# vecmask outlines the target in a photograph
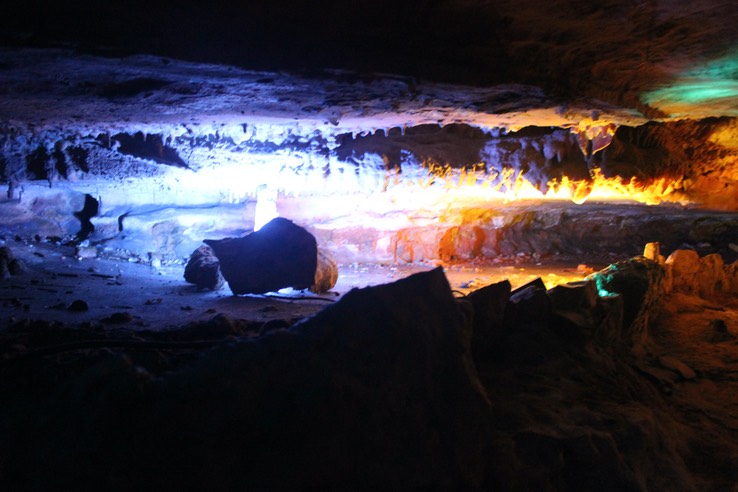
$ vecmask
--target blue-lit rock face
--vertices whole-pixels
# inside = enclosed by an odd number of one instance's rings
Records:
[[[731,211],[738,209],[734,117],[678,121],[652,121],[637,109],[585,98],[566,103],[535,86],[514,84],[477,87],[431,83],[405,76],[363,75],[334,70],[316,77],[189,62],[151,56],[103,58],[57,50],[3,49],[0,76],[5,91],[0,98],[0,181],[6,187],[0,217],[0,231],[7,236],[77,237],[103,252],[121,249],[145,259],[185,258],[206,238],[236,237],[250,232],[277,214],[306,227],[342,261],[416,261],[524,254],[543,256],[559,252],[568,241],[526,239],[505,231],[521,222],[521,210],[505,211],[505,206],[523,197],[538,199],[567,180],[579,183],[566,189],[577,204],[596,194],[596,179],[609,179],[620,186],[620,197],[649,204],[668,203]],[[94,216],[83,211],[89,198],[99,205]],[[642,245],[634,243],[626,254],[632,254]],[[566,250],[578,255],[587,249]]]

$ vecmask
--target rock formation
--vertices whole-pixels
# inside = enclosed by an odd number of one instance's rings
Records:
[[[669,295],[687,295],[663,280],[670,275],[677,286],[705,275],[710,286],[719,274],[722,294],[735,283],[732,265],[716,274],[713,261],[697,261],[691,253],[677,253],[701,268],[698,272],[642,257],[617,263],[585,280],[546,291],[540,279],[512,291],[506,281],[455,299],[440,268],[385,285],[354,290],[313,317],[293,325],[265,324],[255,338],[252,324],[219,316],[149,340],[103,339],[52,346],[35,353],[6,354],[0,369],[4,405],[0,406],[0,473],[11,490],[26,490],[98,487],[106,490],[208,488],[362,490],[427,488],[485,490],[720,490],[732,476],[705,473],[698,457],[718,445],[728,457],[738,452],[735,442],[715,431],[714,420],[695,419],[697,400],[684,384],[711,384],[703,362],[685,355],[674,338],[666,344],[659,319]],[[105,351],[76,368],[53,371],[65,362],[53,354],[99,346],[124,347],[137,361]],[[701,334],[703,347],[724,345],[735,338],[722,320],[712,321]],[[162,364],[164,354],[190,347],[214,347],[197,358]],[[39,326],[18,323],[11,334],[39,337]],[[41,388],[53,372],[53,391],[27,391],[32,387]],[[160,351],[160,358],[141,357],[152,347]],[[724,458],[712,456],[718,466],[728,466]],[[43,333],[54,334],[58,329],[47,325]],[[691,287],[691,292],[709,294],[706,289]],[[44,460],[37,460],[38,449],[44,449]],[[206,338],[188,342],[188,335]]]

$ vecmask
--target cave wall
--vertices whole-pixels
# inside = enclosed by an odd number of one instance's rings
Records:
[[[634,255],[643,242],[659,240],[673,248],[689,245],[705,254],[718,252],[731,260],[738,240],[727,225],[733,219],[707,210],[738,211],[735,134],[738,126],[734,118],[716,118],[697,121],[679,121],[618,128],[597,153],[592,141],[569,129],[531,126],[513,132],[502,129],[487,131],[468,125],[422,125],[361,133],[331,134],[251,124],[211,127],[156,126],[162,133],[100,131],[86,134],[62,129],[39,131],[6,126],[3,133],[2,178],[6,186],[0,232],[7,236],[35,236],[86,239],[104,251],[124,250],[147,259],[185,258],[203,239],[242,235],[254,229],[256,204],[260,189],[271,189],[278,212],[309,228],[342,262],[367,261],[400,262],[467,260],[478,258],[540,258],[585,256],[608,261],[607,254]],[[672,187],[665,197],[705,210],[704,214],[670,209],[670,217],[682,216],[681,221],[669,220],[661,211],[598,205],[579,210],[568,205],[492,205],[481,198],[471,203],[463,193],[473,180],[482,188],[506,185],[504,180],[521,172],[543,192],[550,181],[567,177],[587,181],[596,167],[605,176],[645,183],[663,179]],[[97,212],[86,222],[79,218],[87,196],[99,203]],[[435,190],[426,203],[417,192]],[[658,229],[659,236],[644,233]],[[582,220],[595,226],[581,227]]]
[[[462,169],[480,171],[496,184],[506,169],[522,174],[544,192],[549,182],[566,176],[577,181],[591,179],[591,169],[598,167],[606,177],[618,177],[625,181],[635,178],[643,182],[666,177],[696,205],[731,210],[738,208],[734,194],[738,173],[738,149],[734,143],[738,125],[735,118],[712,118],[698,121],[690,120],[647,124],[636,127],[620,126],[601,151],[593,152],[577,131],[552,127],[526,127],[514,132],[499,128],[486,130],[463,124],[398,127],[361,134],[339,133],[332,135],[316,131],[303,134],[289,127],[281,132],[272,125],[232,125],[226,129],[159,127],[160,133],[100,131],[86,134],[60,129],[37,132],[27,127],[7,125],[0,129],[0,181],[8,185],[8,197],[12,199],[16,187],[22,182],[45,180],[52,186],[55,181],[77,182],[92,179],[122,179],[161,176],[171,167],[194,170],[222,164],[238,156],[251,154],[300,155],[305,164],[290,169],[283,163],[279,172],[327,178],[333,173],[376,174],[380,178],[390,172],[403,178],[443,173],[444,169]],[[256,171],[244,164],[244,178],[255,177]],[[283,188],[288,193],[316,192],[308,186],[301,190]],[[243,187],[253,194],[255,190],[247,184]]]

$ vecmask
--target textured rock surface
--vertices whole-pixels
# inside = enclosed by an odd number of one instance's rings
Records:
[[[665,293],[663,283],[666,275],[664,267],[654,261],[641,257],[637,257],[630,260],[615,263],[605,269],[590,276],[596,283],[597,288],[601,296],[617,295],[622,298],[623,316],[623,333],[621,340],[636,349],[641,349],[648,340],[649,335],[648,328],[653,316],[658,313],[659,305]]]
[[[309,288],[311,292],[320,293],[326,292],[335,286],[338,279],[338,267],[335,260],[330,253],[324,249],[319,247],[317,251],[317,264],[314,283]]]
[[[738,261],[728,264],[724,263],[722,256],[715,254],[710,254],[700,257],[698,253],[692,250],[676,250],[665,260],[664,265],[666,274],[665,283],[665,293],[681,293],[698,296],[707,299],[715,299],[725,295],[738,294]]]
[[[225,281],[220,271],[220,264],[211,247],[205,245],[197,248],[190,257],[185,267],[184,273],[184,277],[187,282],[195,284],[198,288],[215,290],[219,289],[223,286]]]

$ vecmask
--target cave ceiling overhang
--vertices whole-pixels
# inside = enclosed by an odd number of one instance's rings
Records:
[[[636,126],[650,121],[635,109],[618,107],[596,99],[560,100],[547,95],[539,87],[517,84],[476,87],[418,81],[412,77],[382,74],[360,74],[337,70],[325,71],[321,78],[308,78],[283,72],[256,72],[228,66],[193,63],[152,56],[131,56],[120,59],[75,55],[67,51],[9,50],[2,53],[4,68],[0,73],[4,93],[0,101],[0,121],[39,132],[55,130],[65,132],[128,132],[132,130],[153,133],[184,131],[200,133],[217,130],[219,126],[261,125],[279,127],[308,136],[317,131],[326,137],[342,134],[357,134],[423,125],[464,124],[487,131],[516,131],[527,126],[560,127],[577,131],[610,124]]]

